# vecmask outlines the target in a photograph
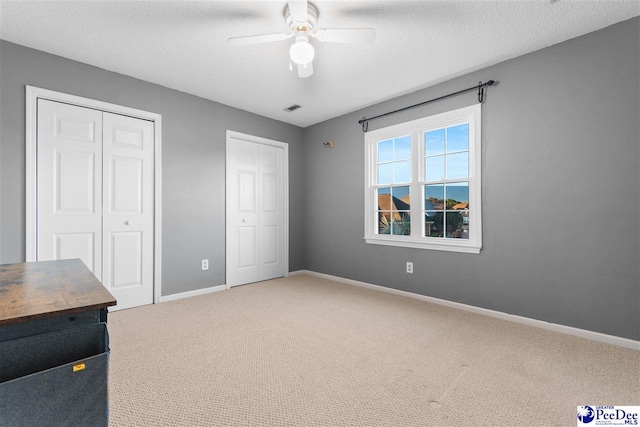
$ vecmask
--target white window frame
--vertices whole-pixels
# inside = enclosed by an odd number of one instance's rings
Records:
[[[367,244],[373,244],[478,254],[482,248],[481,165],[481,103],[376,130],[365,133],[365,204],[364,238]],[[470,227],[468,239],[458,239],[435,237],[423,237],[425,224],[423,219],[424,203],[424,196],[421,190],[424,174],[424,135],[426,131],[462,124],[469,123],[469,217]],[[410,185],[411,203],[411,236],[391,235],[382,235],[377,233],[377,197],[373,194],[377,184],[377,142],[404,135],[411,135],[411,144],[412,162],[411,166],[412,180]]]

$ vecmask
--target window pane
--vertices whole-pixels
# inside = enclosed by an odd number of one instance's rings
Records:
[[[378,234],[390,234],[391,232],[391,212],[378,212]]]
[[[436,156],[434,157],[429,157],[425,159],[425,181],[436,181],[444,179],[444,156]]]
[[[410,186],[403,186],[401,187],[393,187],[392,190],[393,199],[393,203],[395,207],[390,208],[396,210],[410,210]]]
[[[378,210],[385,211],[389,211],[392,209],[391,204],[391,188],[388,187],[384,188],[379,188],[377,196],[378,198]]]
[[[438,184],[436,185],[425,185],[425,210],[444,210],[444,184]]]
[[[463,210],[469,208],[469,182],[461,182],[459,183],[455,183],[447,184],[446,188],[447,198],[447,210]]]
[[[447,155],[447,178],[450,179],[465,178],[469,176],[468,169],[468,152],[464,152],[455,154]]]
[[[442,129],[426,132],[425,133],[425,155],[429,156],[430,155],[440,154],[444,153],[445,145],[444,146],[445,138],[445,131],[446,130]]]
[[[392,217],[393,220],[392,225],[392,235],[410,235],[410,212],[402,212],[394,211]]]
[[[466,224],[462,212],[446,212],[446,230],[447,228],[446,236],[447,238],[464,239],[468,239],[469,235],[468,212],[466,217],[467,219]]]
[[[443,224],[444,212],[428,211],[425,214],[425,237],[443,237]]]
[[[405,160],[411,158],[411,139],[410,135],[405,137],[399,138],[394,140],[394,160]]]
[[[389,162],[393,160],[393,140],[386,140],[378,142],[378,163]]]
[[[402,183],[411,182],[411,161],[403,161],[394,163],[394,176],[393,183]]]
[[[447,128],[447,152],[466,150],[468,150],[469,146],[469,124],[462,124],[460,125]]]
[[[391,184],[393,177],[393,163],[384,164],[378,165],[378,184]]]

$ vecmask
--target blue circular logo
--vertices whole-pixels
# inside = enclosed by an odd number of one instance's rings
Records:
[[[584,424],[587,424],[592,422],[595,416],[595,413],[593,409],[589,406],[582,406],[578,408],[577,416],[578,420]]]

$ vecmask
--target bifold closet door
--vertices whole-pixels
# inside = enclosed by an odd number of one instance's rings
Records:
[[[283,185],[284,157],[284,149],[277,147],[238,139],[234,139],[227,147],[227,285],[232,286],[260,281],[284,276],[283,248],[284,224],[284,189]]]
[[[154,243],[153,239],[154,205],[154,130],[152,122],[78,106],[38,99],[37,194],[37,261],[80,258],[118,301],[117,309],[153,303],[153,269]]]
[[[95,110],[44,100],[38,100],[37,159],[37,261],[80,258],[100,281],[102,272],[102,112]]]
[[[154,193],[153,122],[105,112],[103,116],[103,227],[103,264],[102,283],[118,299],[118,309],[153,303],[153,247]]]

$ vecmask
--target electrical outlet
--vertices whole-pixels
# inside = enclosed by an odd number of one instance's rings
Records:
[[[203,259],[202,262],[202,270],[208,270],[209,268],[209,260],[207,259]]]
[[[406,265],[406,273],[413,274],[413,263],[411,262],[407,262]]]

